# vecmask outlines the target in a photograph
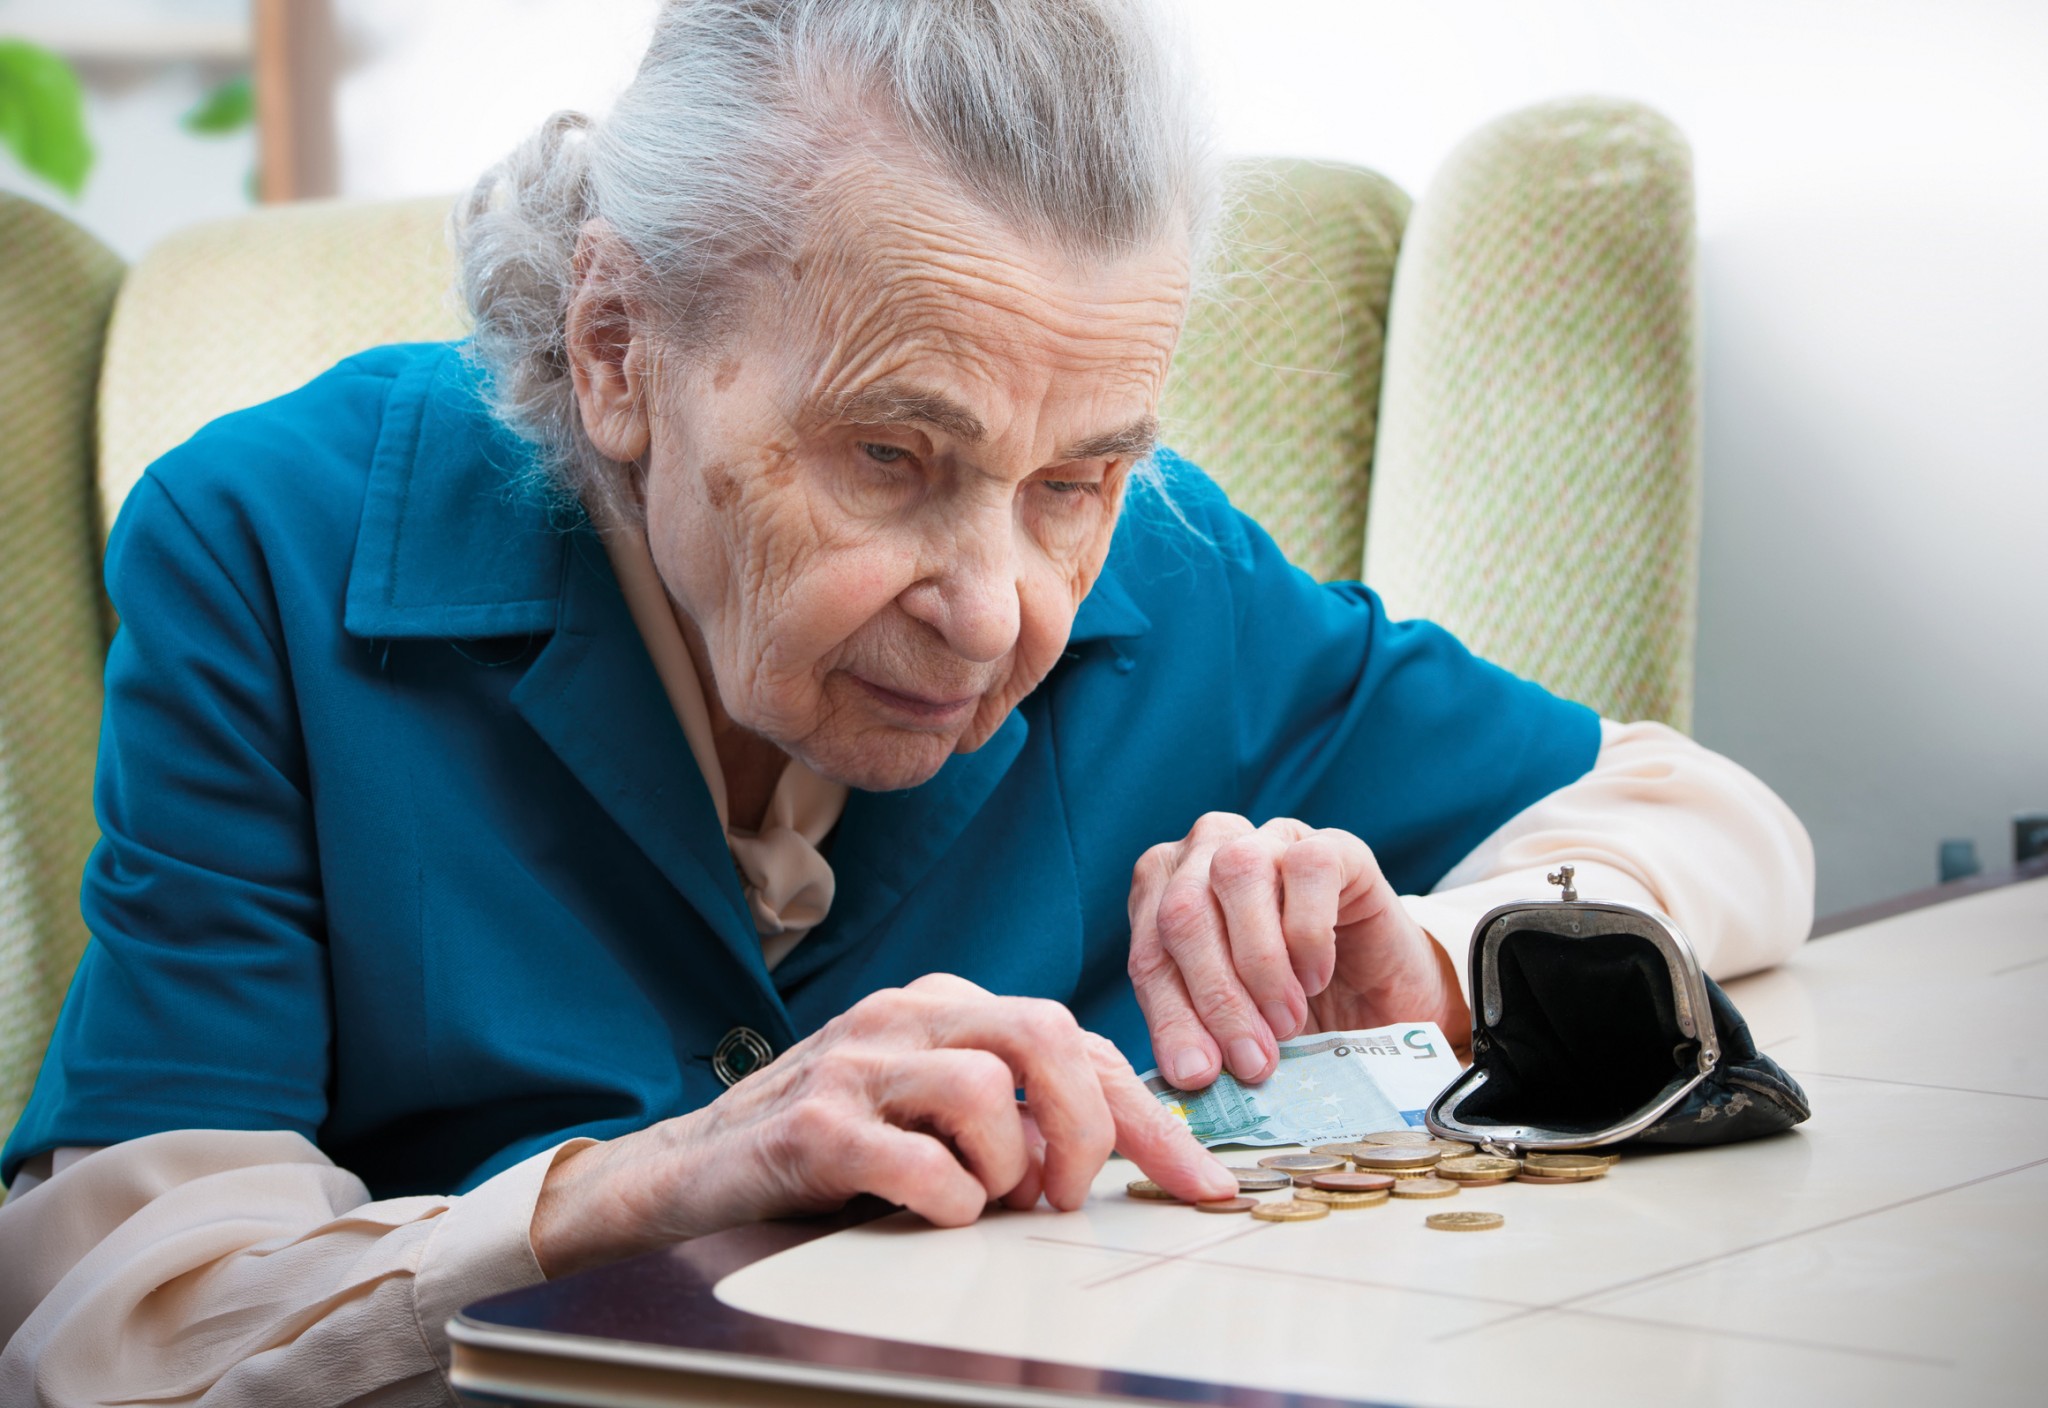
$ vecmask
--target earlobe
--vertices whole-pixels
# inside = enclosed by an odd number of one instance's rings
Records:
[[[565,315],[565,346],[582,426],[594,447],[607,458],[619,462],[637,461],[647,452],[650,434],[646,405],[651,370],[650,347],[621,284],[622,265],[629,258],[606,223],[592,220],[580,232],[574,263],[575,283]]]

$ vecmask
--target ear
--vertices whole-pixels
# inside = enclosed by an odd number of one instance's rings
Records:
[[[575,283],[565,315],[565,345],[583,429],[597,450],[613,461],[628,463],[639,460],[647,451],[650,438],[647,398],[651,392],[652,346],[647,333],[624,294],[621,275],[631,257],[607,223],[593,220],[581,229],[574,258]]]

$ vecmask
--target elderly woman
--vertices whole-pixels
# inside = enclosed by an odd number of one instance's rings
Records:
[[[1670,911],[1722,975],[1781,957],[1810,918],[1810,852],[1796,820],[1753,778],[1660,727],[1615,725],[1475,659],[1433,625],[1389,622],[1368,589],[1313,584],[1192,467],[1154,446],[1159,395],[1214,221],[1213,185],[1195,112],[1143,7],[1120,0],[670,0],[638,78],[603,125],[563,116],[481,182],[454,224],[473,339],[363,353],[284,399],[219,421],[155,465],[126,503],[108,549],[107,585],[124,623],[110,653],[96,848],[82,894],[93,937],[4,1169],[14,1195],[0,1215],[0,1399],[7,1401],[444,1402],[442,1324],[465,1300],[732,1225],[874,1193],[950,1225],[990,1205],[1075,1207],[1114,1147],[1184,1198],[1229,1194],[1235,1183],[1132,1074],[1155,1060],[1182,1086],[1270,1074],[1280,1040],[1305,1031],[1432,1018],[1460,1040],[1470,1025],[1453,953],[1481,911],[1570,859],[1588,890]]]

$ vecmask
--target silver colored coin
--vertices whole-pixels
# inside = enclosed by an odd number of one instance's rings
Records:
[[[1292,1186],[1292,1180],[1287,1174],[1278,1171],[1230,1166],[1229,1170],[1236,1177],[1240,1192],[1257,1192],[1281,1190]]]

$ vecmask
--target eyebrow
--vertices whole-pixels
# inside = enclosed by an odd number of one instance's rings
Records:
[[[1060,462],[1107,458],[1142,458],[1156,447],[1158,435],[1157,417],[1147,414],[1121,429],[1088,438],[1061,451],[1059,458]]]
[[[878,426],[912,423],[932,426],[968,443],[980,443],[988,437],[985,425],[974,412],[942,393],[888,380],[833,399],[826,408],[832,418],[856,425]],[[1158,419],[1148,414],[1120,429],[1093,436],[1060,450],[1056,462],[1122,457],[1141,458],[1157,447]]]
[[[972,444],[986,439],[986,427],[977,415],[949,397],[939,393],[885,381],[834,399],[827,410],[833,418],[854,424],[875,426],[911,423],[927,424]]]

